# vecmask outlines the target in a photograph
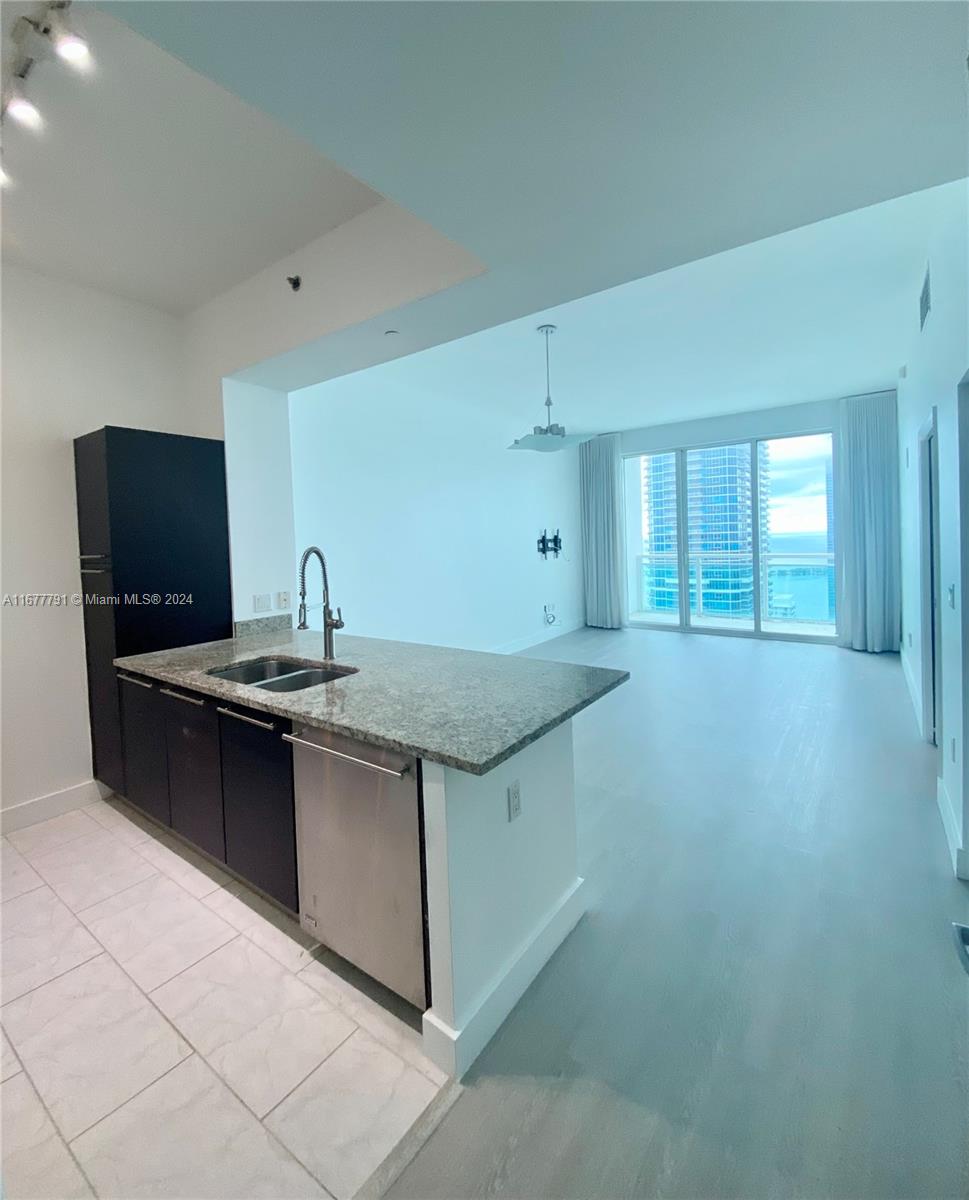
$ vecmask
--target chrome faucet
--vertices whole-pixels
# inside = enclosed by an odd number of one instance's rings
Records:
[[[314,555],[318,558],[322,571],[323,593],[323,611],[324,657],[328,660],[334,659],[334,645],[333,634],[334,630],[343,628],[342,609],[338,606],[335,618],[330,605],[330,599],[327,568],[325,558],[321,550],[315,546],[310,546],[303,552],[299,567],[299,591],[300,599],[297,629],[308,630],[306,598],[306,568],[309,558]]]

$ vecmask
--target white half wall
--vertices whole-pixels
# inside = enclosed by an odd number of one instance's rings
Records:
[[[92,290],[53,280],[17,266],[4,265],[2,283],[2,592],[80,593],[72,439],[108,424],[194,434],[195,413],[184,403],[181,326],[176,317]],[[93,799],[82,612],[69,604],[63,607],[3,607],[2,806],[7,808],[40,799],[43,816]]]
[[[432,1007],[423,1017],[425,1051],[442,1069],[460,1078],[585,911],[587,896],[577,869],[577,841],[573,774],[572,723],[568,720],[482,777],[424,762],[424,802]],[[515,780],[520,786],[521,814],[511,822],[508,818],[508,789]]]
[[[545,454],[507,450],[507,420],[418,384],[421,355],[296,392],[290,396],[296,547],[318,544],[327,556],[333,603],[341,605],[348,633],[509,653],[578,626],[583,622],[577,449]],[[561,529],[565,553],[543,560],[536,551],[536,540],[544,528]],[[553,604],[560,624],[547,628],[543,620],[544,604]],[[319,627],[319,607],[310,612],[310,624]]]
[[[231,379],[224,382],[224,409],[226,476],[228,502],[233,620],[238,621],[292,612],[296,575],[288,395]],[[256,612],[254,595],[270,594],[272,610]],[[279,591],[290,592],[290,605],[277,606],[276,598]]]
[[[942,687],[942,746],[938,800],[954,863],[966,842],[969,814],[964,811],[969,798],[965,784],[964,706],[968,681],[964,675],[963,638],[964,609],[962,551],[960,541],[960,484],[958,390],[969,365],[969,182],[964,180],[938,189],[939,203],[935,218],[924,230],[925,260],[931,279],[931,309],[923,330],[919,329],[918,295],[923,279],[913,280],[911,330],[904,375],[898,384],[902,538],[903,620],[903,657],[907,677],[921,688],[923,657],[929,651],[922,644],[921,549],[918,440],[920,430],[936,410],[939,461]]]

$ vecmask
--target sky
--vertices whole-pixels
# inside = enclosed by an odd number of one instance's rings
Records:
[[[831,434],[771,439],[767,444],[770,457],[771,490],[769,509],[770,533],[779,534],[827,531],[827,517],[825,463],[831,454]]]

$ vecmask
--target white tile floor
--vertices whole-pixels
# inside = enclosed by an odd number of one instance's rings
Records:
[[[423,1055],[418,1032],[332,970],[325,952],[292,919],[114,799],[2,837],[2,1069],[3,1195],[8,1200],[91,1196],[199,1200],[209,1197],[351,1197],[360,1189],[430,1104],[447,1080]]]

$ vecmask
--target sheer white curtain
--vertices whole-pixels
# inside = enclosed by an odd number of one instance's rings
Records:
[[[841,402],[841,433],[837,467],[838,624],[840,645],[873,652],[899,651],[901,618],[900,535],[897,408],[895,392],[847,398]]]
[[[622,510],[620,438],[618,434],[607,434],[592,439],[579,446],[581,523],[582,527],[586,625],[603,628],[619,628],[623,625],[622,564]]]

